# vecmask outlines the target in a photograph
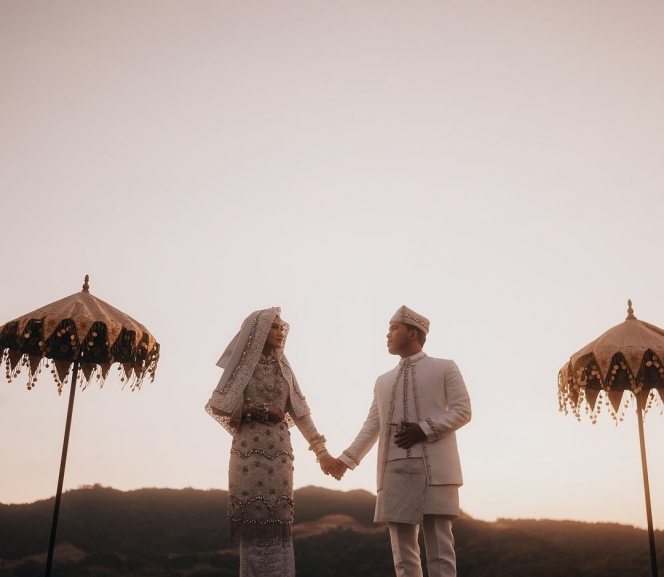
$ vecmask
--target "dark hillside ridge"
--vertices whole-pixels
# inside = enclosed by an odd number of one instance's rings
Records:
[[[238,558],[230,541],[226,512],[227,492],[219,490],[171,489],[143,489],[125,492],[96,485],[67,492],[63,495],[53,576],[65,577],[158,575],[164,577],[226,577],[238,574]],[[647,533],[643,530],[617,524],[565,521],[501,519],[495,522],[484,522],[463,516],[454,524],[459,577],[649,577],[650,567]],[[295,551],[298,577],[375,577],[394,574],[388,535],[385,530],[373,525],[374,495],[362,490],[345,492],[306,486],[295,491],[296,510]],[[43,575],[54,499],[28,504],[0,506],[0,577],[27,577]],[[659,567],[664,567],[664,532],[656,531]]]

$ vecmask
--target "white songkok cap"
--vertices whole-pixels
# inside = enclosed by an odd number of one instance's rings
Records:
[[[390,323],[397,322],[410,325],[420,329],[426,334],[428,335],[430,323],[427,318],[415,312],[404,305],[405,306],[400,307],[390,320]]]

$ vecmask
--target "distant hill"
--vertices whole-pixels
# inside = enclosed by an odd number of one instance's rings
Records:
[[[144,489],[125,492],[96,485],[63,494],[53,575],[64,577],[101,577],[157,575],[165,577],[229,577],[238,574],[238,558],[230,540],[226,512],[227,491]],[[454,525],[460,577],[634,577],[650,575],[648,540],[645,531],[617,524],[597,524],[563,521],[502,519],[494,523],[484,522],[462,516]],[[365,491],[342,492],[314,487],[306,487],[295,491],[296,517],[294,532],[298,577],[367,577],[393,575],[389,538],[384,527],[373,525],[374,495]],[[30,577],[43,575],[54,500],[50,499],[23,505],[0,505],[0,577]],[[664,567],[664,533],[656,532],[660,567]]]

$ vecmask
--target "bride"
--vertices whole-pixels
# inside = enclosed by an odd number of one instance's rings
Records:
[[[294,556],[291,533],[293,518],[293,455],[289,429],[294,423],[308,442],[326,475],[335,462],[325,448],[325,437],[319,434],[310,416],[310,410],[300,389],[292,369],[283,353],[289,327],[280,317],[280,307],[256,311],[249,315],[217,363],[224,371],[220,380],[205,408],[233,437],[229,466],[229,491],[228,514],[232,537],[240,549],[240,577],[269,576],[295,576]]]

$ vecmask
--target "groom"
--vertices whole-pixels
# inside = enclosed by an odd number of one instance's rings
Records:
[[[419,526],[422,524],[429,577],[456,577],[456,561],[452,531],[452,521],[459,516],[458,487],[463,483],[455,431],[471,420],[470,400],[462,376],[454,361],[429,357],[422,349],[429,331],[429,320],[403,305],[391,319],[387,335],[388,352],[400,357],[399,366],[377,378],[373,401],[366,420],[355,440],[331,468],[330,473],[339,480],[348,468],[354,469],[378,439],[377,498],[374,522],[388,522],[397,577],[422,577],[418,539]]]

